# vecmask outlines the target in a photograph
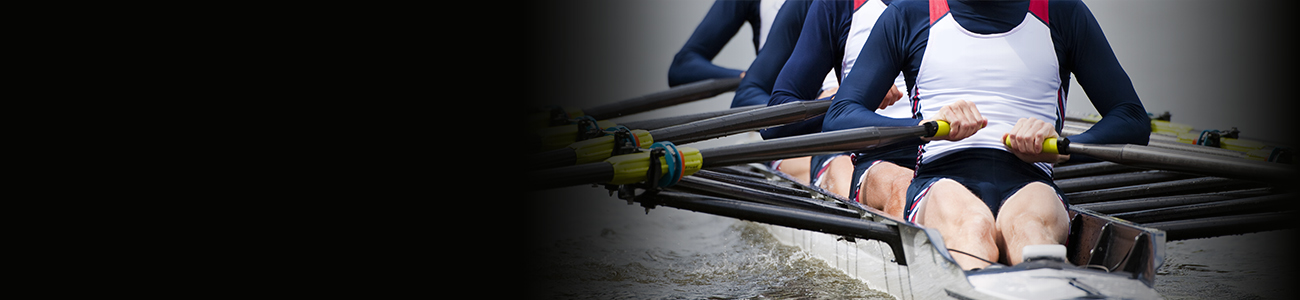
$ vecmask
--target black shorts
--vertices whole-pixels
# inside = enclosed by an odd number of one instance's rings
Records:
[[[1023,162],[1013,154],[1004,150],[976,148],[953,153],[919,166],[916,175],[908,189],[904,217],[908,222],[915,222],[919,204],[934,183],[942,179],[951,179],[963,185],[986,204],[995,217],[1003,203],[1013,194],[1029,183],[1042,182],[1053,188],[1062,204],[1068,207],[1068,202],[1061,191],[1054,183],[1051,176],[1032,164]]]

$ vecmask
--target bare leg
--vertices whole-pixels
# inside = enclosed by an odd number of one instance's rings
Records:
[[[907,189],[914,174],[913,170],[905,168],[889,162],[879,162],[867,169],[862,176],[857,201],[871,207],[882,210],[888,215],[902,219]]]
[[[843,197],[849,197],[852,180],[852,175],[854,168],[850,157],[846,155],[841,155],[832,159],[825,168],[819,187]]]
[[[785,159],[779,164],[777,171],[783,172],[795,178],[795,180],[803,184],[809,184],[809,177],[811,157],[807,156],[805,157],[801,157]]]
[[[1069,221],[1067,211],[1052,188],[1042,182],[1035,182],[1027,185],[1008,198],[1001,208],[997,217],[998,241],[999,246],[1006,255],[1005,259],[1011,266],[1020,263],[1023,248],[1028,245],[1051,244],[1065,244],[1068,234]]]
[[[996,234],[994,216],[982,201],[958,182],[948,179],[942,179],[932,185],[920,205],[916,222],[921,225],[939,230],[948,249],[960,250],[990,261],[995,261],[1000,255],[995,239]],[[966,270],[985,267],[990,264],[979,259],[959,253],[951,254],[961,268]]]

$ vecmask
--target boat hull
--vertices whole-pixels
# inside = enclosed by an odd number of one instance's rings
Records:
[[[1014,267],[994,267],[970,272],[961,270],[943,245],[939,232],[885,216],[878,210],[865,208],[862,218],[896,227],[901,237],[904,259],[899,260],[890,244],[881,241],[849,238],[838,235],[767,224],[762,225],[781,243],[796,246],[876,290],[885,292],[899,299],[1070,299],[1081,298],[1104,299],[1162,299],[1153,288],[1156,269],[1163,263],[1164,233],[1090,211],[1070,208],[1072,227],[1067,256],[1070,262],[1038,261],[1023,263]],[[817,188],[796,183],[783,173],[772,172],[760,165],[750,165],[751,170],[765,175],[770,184],[802,188],[813,192],[815,198],[845,201]]]

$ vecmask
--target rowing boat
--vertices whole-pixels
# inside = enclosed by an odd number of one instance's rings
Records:
[[[764,221],[764,227],[782,243],[797,246],[861,281],[873,289],[883,291],[899,299],[1064,299],[1089,298],[1160,299],[1154,288],[1155,272],[1163,262],[1166,238],[1163,232],[1082,209],[1070,209],[1072,224],[1067,252],[1068,262],[1045,259],[1028,261],[1012,267],[996,266],[975,271],[963,271],[956,264],[938,232],[892,218],[877,210],[860,206],[818,188],[801,184],[784,174],[757,164],[726,168],[727,175],[714,175],[734,183],[752,185],[768,185],[772,188],[807,192],[805,199],[832,202],[861,211],[861,222],[880,224],[883,228],[878,236],[850,234],[846,235],[832,228],[809,230],[774,224],[764,217],[749,217]],[[684,201],[726,201],[719,197],[662,193],[637,200],[669,206]],[[805,223],[797,227],[808,228]],[[747,219],[743,215],[732,216]]]

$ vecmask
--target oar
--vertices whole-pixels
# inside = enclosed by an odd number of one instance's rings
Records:
[[[1142,170],[1141,168],[1130,167],[1111,162],[1101,161],[1103,162],[1085,163],[1055,167],[1052,174],[1053,178],[1059,180],[1090,176],[1101,175]]]
[[[1110,216],[1138,223],[1145,223],[1176,220],[1217,215],[1227,215],[1273,208],[1296,199],[1297,194],[1278,194],[1272,195],[1234,199],[1153,209],[1115,214]]]
[[[1165,149],[1136,145],[1095,145],[1071,143],[1068,138],[1048,138],[1043,145],[1043,153],[1078,154],[1131,166],[1153,169],[1184,172],[1203,175],[1245,179],[1269,182],[1294,182],[1298,173],[1295,167],[1285,164],[1261,162],[1206,155],[1170,149]],[[1011,143],[1007,136],[1006,143]]]
[[[622,122],[606,121],[594,121],[584,118],[576,124],[550,127],[537,130],[536,135],[540,141],[538,150],[545,151],[559,149],[566,147],[579,148],[575,144],[583,141],[608,135],[600,131],[613,127],[620,126],[630,129],[639,136],[648,136],[648,131],[711,118],[762,108],[767,106],[748,106],[724,110],[638,121]],[[646,139],[647,143],[640,147],[647,147],[651,141]]]
[[[1103,202],[1072,205],[1077,208],[1086,209],[1106,214],[1120,213],[1159,208],[1202,203],[1256,196],[1266,195],[1272,192],[1272,188],[1261,188],[1192,194],[1140,198]]]
[[[730,167],[722,167],[705,170],[701,170],[691,176],[695,177],[699,177],[740,186],[751,189],[767,192],[797,197],[808,198],[813,197],[813,193],[806,190],[787,187],[771,184],[765,177],[759,178],[720,172],[718,171],[725,171]]]
[[[1220,148],[1197,145],[1186,144],[1175,141],[1161,140],[1166,136],[1158,133],[1151,133],[1148,145],[1151,147],[1178,150],[1202,154],[1222,156],[1226,157],[1243,159],[1249,156],[1246,153]],[[1067,137],[1080,134],[1087,129],[1068,127],[1062,130],[1061,135]]]
[[[1296,227],[1295,219],[1300,215],[1295,210],[1278,212],[1212,217],[1195,219],[1159,222],[1143,224],[1145,226],[1166,232],[1166,238],[1171,241],[1220,236],[1247,233]]]
[[[660,141],[669,141],[679,144],[684,144],[727,135],[807,120],[826,113],[831,104],[832,100],[821,100],[819,101],[800,101],[746,111],[659,129],[651,130],[651,136]]]
[[[567,120],[582,116],[589,116],[597,120],[603,120],[620,116],[638,113],[711,97],[726,92],[735,90],[739,86],[740,78],[720,78],[699,81],[674,87],[667,90],[607,104],[581,109],[572,109],[556,108],[547,113],[536,114],[531,117],[533,124],[538,127],[556,126],[563,124],[568,124]]]
[[[862,215],[858,212],[850,209],[838,207],[826,201],[815,200],[810,198],[793,196],[761,191],[727,183],[716,181],[695,176],[684,177],[679,184],[673,186],[671,190],[743,200],[751,202],[760,203],[848,217],[858,217]]]
[[[1082,191],[1149,183],[1166,181],[1196,177],[1193,175],[1182,173],[1158,170],[1105,175],[1056,180],[1054,181],[1056,185],[1062,192],[1067,193]]]
[[[1187,179],[1137,185],[1066,193],[1065,197],[1073,204],[1082,204],[1149,196],[1172,193],[1184,193],[1213,188],[1224,189],[1232,189],[1250,187],[1258,187],[1261,183],[1217,177],[1199,177]]]
[[[615,156],[601,162],[542,170],[529,173],[530,186],[535,189],[543,189],[584,184],[598,183],[621,185],[644,181],[649,177],[653,177],[662,182],[674,182],[703,168],[765,161],[775,159],[815,155],[876,148],[880,146],[921,137],[943,136],[948,134],[948,123],[940,121],[931,121],[919,126],[891,127],[868,127],[767,140],[751,143],[703,149],[680,147],[670,144],[650,148],[660,149],[667,154],[652,160],[651,151]],[[657,167],[656,173],[666,176],[650,176],[652,162]]]
[[[802,101],[744,111],[736,113],[648,131],[633,130],[639,148],[647,147],[654,141],[670,141],[676,144],[683,144],[731,134],[785,124],[809,119],[826,113],[832,101]],[[605,136],[574,143],[566,147],[531,155],[528,160],[534,170],[601,161],[613,155],[615,147],[619,142],[614,136]]]
[[[783,207],[687,193],[665,191],[651,195],[634,198],[645,205],[659,205],[751,221],[844,236],[848,237],[882,241],[888,244],[893,251],[898,264],[907,266],[908,262],[902,247],[902,238],[896,225],[889,225],[853,217],[784,208]]]
[[[620,122],[620,124],[628,128],[635,129],[652,130],[698,121],[721,116],[729,115],[766,107],[765,105],[754,105],[752,106],[747,106],[732,108],[724,110],[714,111],[653,119],[634,121]]]

